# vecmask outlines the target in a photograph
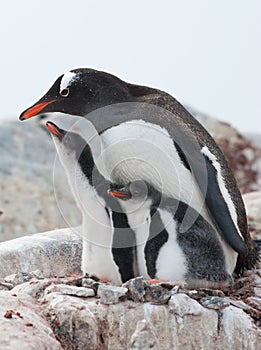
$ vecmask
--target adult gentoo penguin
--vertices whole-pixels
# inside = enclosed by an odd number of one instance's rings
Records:
[[[31,107],[25,110],[20,116],[21,121],[42,113],[53,112],[61,112],[85,117],[93,123],[99,133],[102,133],[113,126],[118,125],[124,127],[125,122],[131,120],[140,120],[146,124],[159,126],[172,141],[173,152],[178,154],[180,161],[184,166],[184,171],[190,172],[192,181],[202,194],[207,208],[215,225],[224,239],[239,255],[237,270],[238,272],[242,265],[251,266],[256,262],[258,256],[248,233],[246,215],[244,205],[233,175],[221,151],[207,131],[202,127],[175,98],[162,91],[148,87],[135,85],[127,83],[110,74],[90,69],[75,69],[60,76],[45,95]],[[168,178],[162,180],[168,183],[174,183],[171,170]],[[125,172],[125,184],[134,179],[128,179],[128,168]],[[158,185],[152,177],[149,182],[153,185]],[[181,186],[180,190],[182,199],[182,193],[187,190]],[[99,108],[108,106],[103,113]],[[143,178],[142,174],[137,173],[137,178]],[[160,169],[160,158],[158,165]],[[160,140],[155,139],[155,143]]]
[[[162,196],[160,192],[147,183],[141,180],[137,180],[121,188],[111,186],[109,193],[113,196],[121,199],[131,225],[134,225],[140,210],[145,214],[143,218],[144,223],[149,222],[149,228],[147,238],[137,249],[138,263],[152,279],[169,280],[182,282],[186,282],[190,288],[207,287],[215,288],[225,284],[230,284],[235,266],[231,266],[226,258],[226,252],[223,248],[223,243],[219,235],[211,225],[199,214],[196,220],[192,225],[186,225],[185,213],[187,212],[187,204],[172,198]],[[194,210],[190,207],[190,211]]]
[[[109,280],[116,284],[120,284],[137,275],[135,244],[135,236],[128,224],[126,215],[122,212],[117,200],[113,199],[107,194],[107,190],[110,184],[99,172],[95,166],[94,155],[100,152],[99,137],[90,122],[90,131],[94,131],[88,143],[78,134],[74,132],[69,132],[60,128],[49,120],[46,124],[48,129],[52,134],[59,158],[65,170],[66,175],[77,204],[81,210],[83,222],[82,226],[83,230],[82,269],[83,273],[88,273],[95,274],[101,278]],[[115,211],[117,211],[117,221],[114,220]]]

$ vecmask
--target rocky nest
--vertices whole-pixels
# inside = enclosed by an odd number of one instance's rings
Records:
[[[28,334],[28,329],[41,333],[42,341],[31,336],[31,345],[36,347],[23,347],[23,349],[42,349],[41,342],[47,343],[53,349],[175,349],[189,349],[200,341],[202,349],[207,349],[210,341],[217,345],[214,349],[235,348],[239,348],[239,343],[243,341],[248,343],[247,349],[254,349],[261,336],[260,328],[261,322],[261,269],[247,271],[242,278],[236,279],[233,288],[222,290],[203,289],[189,290],[183,285],[179,285],[169,282],[150,284],[141,276],[128,281],[121,286],[115,286],[101,281],[95,276],[75,276],[67,277],[45,278],[40,270],[29,273],[20,273],[8,276],[1,280],[0,285],[3,302],[0,310],[2,314],[0,330],[12,328],[12,337],[8,333],[10,350],[15,344],[16,339],[23,341],[24,334]],[[192,322],[191,336],[186,335],[184,339],[182,333],[176,333],[178,328],[186,327]],[[208,335],[201,339],[202,332]],[[44,335],[46,327],[50,330]],[[243,332],[247,332],[247,341]],[[168,325],[167,329],[162,329]],[[37,346],[34,341],[38,342]]]

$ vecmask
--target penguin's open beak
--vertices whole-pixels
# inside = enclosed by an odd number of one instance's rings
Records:
[[[122,200],[128,200],[132,198],[131,192],[125,187],[118,189],[114,189],[112,188],[108,190],[108,194],[109,194],[114,197],[118,198]]]
[[[59,127],[52,122],[47,120],[46,125],[48,129],[53,135],[57,136],[60,141],[62,141],[63,138],[65,134],[64,130],[60,129]]]
[[[35,116],[41,112],[42,112],[45,107],[56,101],[57,100],[49,100],[51,101],[41,102],[43,103],[38,103],[24,111],[20,116],[19,119],[20,120],[22,121],[30,118]]]

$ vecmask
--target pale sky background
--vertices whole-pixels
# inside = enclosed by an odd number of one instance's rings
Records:
[[[198,110],[209,114],[231,123],[242,131],[261,132],[261,0],[255,0],[161,0],[134,0],[130,1],[116,0],[105,1],[91,0],[60,1],[46,0],[41,2],[30,0],[2,2],[0,14],[1,46],[1,107],[0,118],[7,117],[17,119],[19,114],[43,95],[58,76],[70,69],[80,67],[90,67],[110,72],[127,81],[159,88],[168,92],[182,102],[190,105]]]

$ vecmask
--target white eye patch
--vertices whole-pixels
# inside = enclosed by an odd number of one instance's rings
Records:
[[[60,87],[60,92],[68,88],[73,82],[79,79],[79,73],[69,72],[68,72],[64,74],[61,80]]]

